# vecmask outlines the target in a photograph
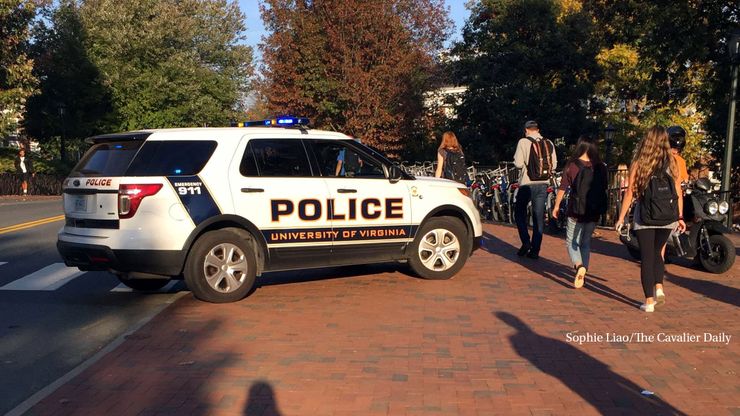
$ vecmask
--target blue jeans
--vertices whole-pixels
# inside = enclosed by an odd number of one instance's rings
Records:
[[[531,252],[538,254],[540,250],[544,228],[544,214],[547,195],[547,184],[534,184],[521,186],[518,191],[516,198],[515,209],[515,217],[520,239],[523,245],[531,247]],[[528,228],[527,207],[531,200],[532,206],[533,230],[531,240],[530,239]]]
[[[590,254],[590,246],[592,235],[596,225],[596,222],[578,222],[573,218],[568,217],[567,226],[566,243],[569,256],[573,265],[582,265],[588,269]]]

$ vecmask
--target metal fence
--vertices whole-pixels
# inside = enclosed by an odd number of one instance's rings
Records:
[[[36,174],[28,180],[28,193],[32,195],[61,195],[62,191],[62,185],[64,178],[56,175]],[[21,187],[23,175],[14,173],[0,173],[0,195],[19,195],[23,192]]]

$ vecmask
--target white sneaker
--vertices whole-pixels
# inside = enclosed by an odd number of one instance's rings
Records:
[[[640,307],[641,310],[649,313],[654,312],[655,303],[650,303],[652,304],[642,304]]]
[[[656,289],[655,293],[656,301],[656,305],[659,306],[663,305],[665,302],[665,295],[663,290],[661,289]]]

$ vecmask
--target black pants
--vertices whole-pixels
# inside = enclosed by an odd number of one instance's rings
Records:
[[[641,279],[645,297],[654,297],[655,284],[662,284],[665,270],[664,265],[664,260],[661,255],[662,248],[666,243],[671,233],[671,229],[642,229],[635,231],[637,239],[639,244],[641,256]]]

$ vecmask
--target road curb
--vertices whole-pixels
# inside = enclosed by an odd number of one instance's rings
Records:
[[[5,416],[21,416],[38,403],[53,393],[59,388],[90,367],[106,355],[114,350],[124,342],[126,338],[136,332],[167,308],[186,295],[191,293],[188,291],[177,292],[173,298],[154,309],[151,313],[140,320],[126,331],[89,358],[56,380],[40,390],[22,402],[14,408],[5,414]]]

